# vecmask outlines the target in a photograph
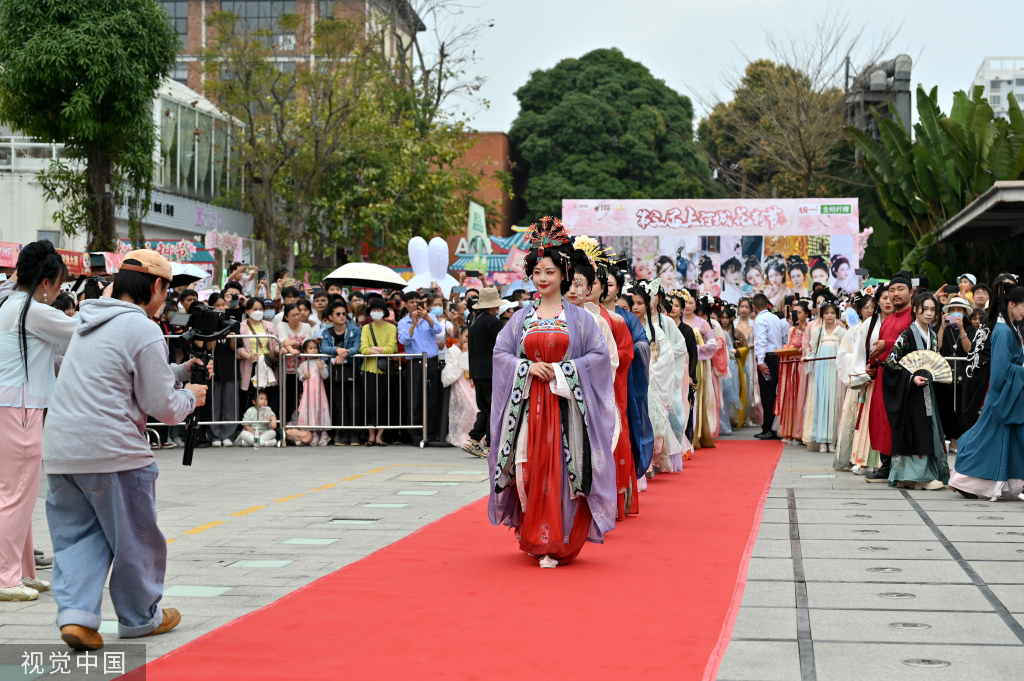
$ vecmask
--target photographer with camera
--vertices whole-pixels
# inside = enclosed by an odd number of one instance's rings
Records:
[[[151,321],[163,308],[172,273],[169,261],[151,250],[128,252],[113,283],[112,296],[84,302],[77,319],[79,326],[71,340],[44,427],[43,451],[48,487],[46,510],[54,550],[53,587],[62,639],[73,649],[97,650],[104,645],[99,632],[104,586],[110,569],[110,594],[118,618],[120,638],[164,633],[181,622],[177,610],[158,608],[162,596],[167,552],[166,541],[157,524],[155,487],[158,468],[144,432],[147,414],[165,423],[179,423],[205,402],[207,387],[189,384],[175,390],[175,382],[187,382],[194,359],[179,365],[167,365],[167,346],[157,325]]]

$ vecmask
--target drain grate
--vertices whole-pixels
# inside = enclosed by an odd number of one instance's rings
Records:
[[[930,668],[936,668],[947,667],[951,665],[951,662],[935,659],[909,659],[901,661],[908,666]]]
[[[889,551],[889,548],[885,547],[869,546],[859,547],[857,550],[867,552],[874,552]]]
[[[354,525],[368,525],[378,521],[378,519],[368,519],[346,518],[334,518],[327,523],[331,524]]]
[[[897,573],[901,573],[903,569],[891,567],[874,567],[872,568],[867,568],[867,572],[880,573],[890,574]]]
[[[931,625],[920,623],[898,622],[889,623],[887,627],[891,628],[905,630],[917,630],[930,629]]]
[[[845,518],[852,519],[867,519],[872,517],[873,516],[862,514],[849,514],[851,515],[846,515]]]
[[[880,597],[890,599],[911,599],[916,598],[916,595],[910,593],[904,592],[885,592],[877,594]]]
[[[877,530],[853,530],[850,532],[854,533],[863,534],[877,534],[880,532]]]

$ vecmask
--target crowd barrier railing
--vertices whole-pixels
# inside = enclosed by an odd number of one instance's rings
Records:
[[[269,421],[248,422],[240,418],[249,405],[240,405],[240,359],[235,351],[238,342],[267,340],[278,345],[277,385],[259,389],[275,391],[278,407],[275,411],[280,429],[322,431],[359,431],[371,428],[367,421],[374,421],[373,429],[420,431],[420,448],[425,448],[428,437],[427,401],[428,359],[426,353],[361,354],[347,355],[341,363],[334,362],[337,357],[324,354],[297,354],[286,351],[279,336],[263,334],[251,335],[232,334],[224,339],[232,343],[232,382],[219,380],[215,372],[210,381],[206,403],[214,414],[218,399],[231,399],[234,419],[199,420],[199,426],[237,426],[270,425]],[[300,381],[298,372],[304,360],[312,359],[329,362],[328,377],[322,381],[328,394],[330,425],[300,425],[289,423],[291,415],[299,408]],[[363,363],[368,360],[378,360],[378,366],[384,365],[383,373],[365,372]],[[420,392],[420,414],[413,413],[412,392],[415,388]],[[341,384],[339,409],[335,409],[335,384]],[[296,373],[288,373],[288,357],[296,359]],[[372,409],[366,398],[371,385],[376,403]],[[169,424],[153,421],[149,426],[180,427],[185,423]],[[148,426],[146,436],[159,440],[159,433]],[[294,384],[294,405],[289,404],[289,383]],[[234,395],[218,396],[218,390],[231,390],[233,385]],[[216,343],[208,343],[207,351],[212,357]],[[287,446],[287,438],[278,438],[277,446]],[[166,335],[166,340],[181,340],[180,335]],[[254,447],[260,446],[258,427]],[[389,372],[387,366],[394,364],[394,373]],[[419,386],[414,385],[417,372],[419,376]],[[346,393],[345,387],[349,383],[352,388]],[[361,423],[356,423],[358,416],[362,416]],[[381,401],[381,388],[385,395]],[[374,418],[368,419],[372,411]]]

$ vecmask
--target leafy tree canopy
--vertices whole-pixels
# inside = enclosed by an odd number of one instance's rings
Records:
[[[1021,250],[1018,244],[936,244],[936,230],[999,181],[1020,179],[1024,174],[1024,115],[1014,97],[1008,97],[1009,120],[996,117],[980,86],[969,97],[963,90],[954,94],[954,104],[948,116],[939,109],[937,87],[928,93],[919,85],[917,92],[918,121],[913,140],[892,105],[889,119],[877,114],[881,140],[876,140],[855,127],[846,130],[862,156],[861,163],[873,184],[883,211],[869,223],[875,231],[864,261],[872,271],[881,273],[907,269],[926,272],[933,283],[952,282],[959,273],[969,271],[987,279],[999,273],[1019,269]]]
[[[148,193],[153,173],[153,151],[156,141],[153,105],[154,93],[174,63],[178,39],[163,10],[154,0],[4,0],[0,5],[0,119],[33,138],[64,144],[67,158],[85,163],[86,174],[70,173],[67,166],[44,172],[43,183],[54,197],[68,202],[57,218],[66,232],[73,233],[85,222],[90,235],[90,249],[113,250],[115,242],[113,200],[107,186],[119,191],[130,185],[136,192]]]
[[[549,70],[533,72],[528,82],[515,93],[522,108],[510,131],[510,139],[528,166],[528,181],[524,194],[530,220],[561,213],[561,201],[566,198],[689,198],[706,196],[711,185],[711,176],[705,160],[693,140],[693,111],[691,101],[651,75],[646,66],[626,58],[618,49],[597,49],[577,59],[565,59]]]

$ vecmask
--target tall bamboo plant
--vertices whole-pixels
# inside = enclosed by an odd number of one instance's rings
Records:
[[[956,92],[949,116],[943,114],[937,103],[937,87],[928,93],[919,85],[917,92],[918,119],[912,139],[892,104],[889,109],[891,119],[875,113],[880,128],[880,141],[854,127],[845,130],[861,155],[861,166],[874,185],[881,210],[869,217],[869,226],[874,228],[873,241],[865,255],[864,264],[875,273],[884,274],[906,269],[927,274],[934,284],[953,281],[960,272],[972,271],[986,279],[1019,263],[1019,246],[973,244],[952,246],[935,242],[938,228],[999,181],[1021,179],[1024,169],[1024,116],[1014,96],[1009,98],[1009,120],[996,117],[980,86],[969,96],[963,91]]]

